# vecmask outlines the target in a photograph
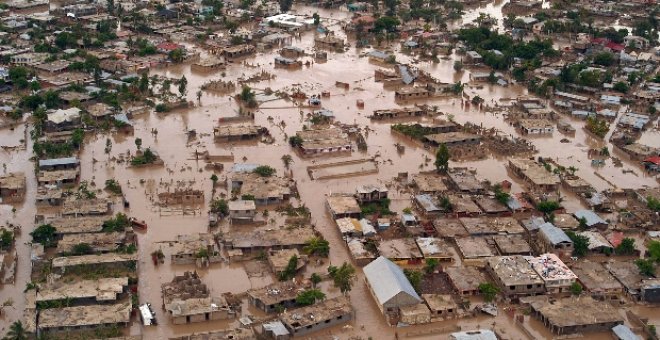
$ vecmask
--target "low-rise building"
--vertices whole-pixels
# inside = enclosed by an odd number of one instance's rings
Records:
[[[647,279],[642,281],[641,288],[641,300],[652,303],[656,303],[660,302],[660,279]]]
[[[252,221],[256,214],[256,206],[255,201],[251,200],[236,200],[234,201],[229,201],[228,203],[229,217],[233,220],[239,220]]]
[[[449,262],[453,261],[454,253],[451,246],[445,241],[441,239],[433,237],[420,237],[415,239],[415,241],[425,260],[426,259],[436,259],[436,260]]]
[[[560,183],[559,177],[551,172],[547,171],[544,167],[533,160],[527,159],[509,159],[509,169],[516,175],[520,177],[528,183],[528,184],[533,190],[548,193],[557,191]]]
[[[528,258],[528,260],[534,270],[538,273],[539,277],[543,280],[547,293],[560,293],[569,292],[572,284],[576,282],[577,277],[554,253],[547,253],[538,257]]]
[[[545,325],[554,333],[560,335],[578,333],[602,331],[606,331],[619,324],[623,324],[623,320],[617,308],[613,307],[610,303],[596,300],[588,296],[581,296],[561,299],[557,300],[550,300],[546,297],[538,297],[530,303],[531,308],[534,315],[542,320]]]
[[[605,266],[610,273],[623,285],[626,294],[634,299],[640,299],[641,294],[642,281],[646,278],[640,274],[638,267],[632,261],[611,261],[605,264]]]
[[[547,134],[552,134],[554,131],[554,124],[546,119],[522,119],[517,123],[524,134],[536,135]]]
[[[388,198],[388,190],[385,186],[367,185],[362,185],[356,188],[356,197],[360,203],[367,203],[376,201],[380,201]]]
[[[463,237],[459,238],[456,238],[455,241],[462,256],[466,260],[482,260],[490,257],[494,255],[485,238],[479,237]]]
[[[459,308],[452,295],[448,294],[445,295],[441,294],[422,294],[423,299],[431,313],[432,317],[436,318],[440,317],[441,318],[447,319],[456,317]]]
[[[340,152],[351,152],[353,148],[351,142],[343,131],[337,128],[328,128],[324,129],[313,129],[296,132],[296,136],[302,141],[298,147],[304,156],[312,156]]]
[[[341,218],[351,217],[352,218],[359,218],[361,213],[361,209],[355,197],[346,195],[342,196],[336,195],[327,197],[326,204],[332,216],[335,220]]]
[[[250,172],[245,173],[235,173],[231,175],[231,190],[238,190],[243,198],[248,197],[255,202],[256,206],[263,205],[279,204],[290,199],[292,193],[292,188],[296,184],[292,179],[276,176],[264,177],[256,173]]]
[[[290,308],[296,306],[296,302],[295,301],[298,294],[304,290],[303,288],[298,286],[291,282],[278,282],[262,288],[247,290],[248,301],[250,305],[267,313],[272,313],[277,311],[281,308]]]
[[[551,222],[546,222],[539,227],[538,236],[540,252],[551,252],[563,257],[571,256],[573,249],[573,242],[563,230],[554,226]]]
[[[36,303],[68,299],[80,302],[91,302],[95,303],[102,302],[116,301],[119,296],[127,292],[128,281],[128,277],[120,278],[101,278],[94,280],[84,280],[70,283],[66,282],[56,281],[45,284],[39,286],[36,297]]]
[[[378,246],[378,250],[381,256],[393,261],[411,264],[420,263],[423,258],[423,255],[414,240],[409,238],[401,238],[399,239],[390,239],[381,241]]]
[[[213,132],[214,138],[216,142],[225,142],[246,140],[250,140],[258,138],[259,136],[268,134],[268,130],[264,127],[256,125],[223,125],[225,126],[214,127]]]
[[[347,297],[342,296],[335,298],[325,300],[316,304],[288,311],[279,315],[280,320],[293,336],[304,336],[304,335],[351,321],[354,317],[353,307]]]
[[[178,235],[176,241],[170,243],[172,248],[171,257],[172,264],[191,264],[195,263],[199,266],[205,266],[211,263],[216,263],[222,261],[218,246],[213,235],[208,233],[198,233],[194,234],[190,234]]]
[[[480,293],[479,288],[479,284],[488,282],[486,275],[481,271],[475,267],[471,266],[464,266],[462,267],[452,267],[446,268],[445,272],[447,273],[449,280],[452,286],[457,293],[462,296],[469,295],[476,295]]]
[[[609,271],[604,266],[599,263],[586,260],[577,262],[571,267],[572,271],[577,275],[578,281],[583,288],[594,296],[613,297],[623,293],[623,287]]]
[[[171,282],[162,285],[163,308],[167,311],[171,318],[172,324],[183,324],[201,322],[212,320],[221,320],[235,318],[237,314],[224,298],[220,297],[211,297],[210,292],[206,285],[202,283],[197,273],[186,272],[180,276],[175,276]]]
[[[486,269],[497,283],[503,294],[508,296],[517,295],[535,295],[545,293],[544,281],[532,267],[525,257],[521,256],[500,256],[498,257],[490,257],[487,261]]]
[[[517,234],[512,235],[497,235],[492,238],[498,251],[500,255],[531,255],[532,251],[530,246],[523,235]]]
[[[5,203],[20,202],[25,198],[26,188],[26,179],[24,173],[9,173],[0,177],[0,202]]]
[[[70,330],[77,329],[75,330],[94,328],[100,326],[126,326],[130,321],[132,307],[130,301],[121,303],[70,307],[60,308],[54,308],[44,309],[39,312],[38,330],[42,332],[48,332]]]
[[[370,292],[382,313],[387,317],[391,315],[398,315],[401,307],[413,306],[418,304],[423,301],[416,292],[406,277],[401,268],[391,261],[386,258],[381,256],[363,268],[365,276],[365,281]]]

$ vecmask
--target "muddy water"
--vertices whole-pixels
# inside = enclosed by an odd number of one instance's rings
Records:
[[[204,163],[191,158],[195,150],[207,150],[212,154],[233,154],[236,162],[268,164],[284,174],[282,155],[292,153],[285,139],[302,128],[301,110],[283,100],[265,103],[255,116],[255,124],[266,126],[275,139],[272,145],[214,144],[211,134],[217,118],[235,115],[238,108],[231,98],[204,93],[199,106],[186,112],[163,114],[150,113],[134,117],[134,135],[119,134],[90,136],[81,154],[82,178],[102,187],[106,179],[114,178],[120,182],[131,205],[126,214],[148,221],[149,230],[139,234],[140,303],[151,302],[161,325],[142,329],[137,322],[130,329],[131,334],[143,333],[146,339],[160,339],[175,335],[237,326],[237,321],[230,321],[178,326],[171,325],[161,307],[161,285],[187,270],[194,270],[192,266],[170,265],[169,260],[155,268],[149,254],[160,247],[167,254],[167,243],[180,234],[207,232],[207,207],[185,214],[173,207],[155,208],[154,191],[165,191],[182,183],[186,187],[203,190],[207,202],[211,196],[211,172],[204,170]],[[323,106],[335,112],[338,122],[368,125],[371,130],[366,137],[369,148],[366,155],[359,152],[332,159],[341,160],[375,157],[379,164],[379,174],[352,178],[312,181],[307,174],[306,166],[326,161],[322,159],[303,159],[295,155],[291,170],[297,182],[301,200],[311,209],[313,222],[333,248],[328,263],[338,265],[350,258],[324,206],[325,196],[337,192],[352,192],[357,184],[386,183],[400,172],[412,173],[433,168],[431,163],[424,160],[432,154],[408,142],[404,154],[397,153],[394,144],[402,141],[390,133],[388,124],[370,122],[366,116],[374,110],[396,107],[392,93],[373,81],[374,65],[359,56],[360,51],[351,50],[345,53],[329,53],[329,61],[294,71],[273,68],[273,53],[261,53],[245,60],[255,68],[233,64],[224,71],[228,80],[263,70],[276,74],[276,79],[252,85],[258,89],[271,88],[275,90],[296,87],[308,93],[331,92],[331,98],[323,98]],[[17,243],[21,259],[16,284],[3,287],[0,300],[13,299],[13,307],[5,308],[0,324],[4,327],[21,316],[24,305],[22,291],[29,277],[28,234],[33,227],[35,187],[35,176],[29,176],[27,201],[13,214],[10,206],[2,205],[0,222],[11,221],[22,225],[24,230]],[[578,174],[599,189],[609,188],[609,184],[595,175],[586,154],[587,149],[609,144],[594,139],[582,131],[583,122],[575,121],[576,135],[566,144],[560,142],[561,134],[531,139],[542,156],[555,158],[563,165],[579,167]],[[356,310],[353,332],[331,329],[334,334],[344,337],[352,334],[392,339],[398,330],[387,326],[366,289],[361,272],[350,295]],[[198,271],[214,295],[226,292],[240,293],[273,282],[271,277],[249,277],[241,264],[219,264]],[[441,111],[454,116],[458,123],[471,122],[498,129],[507,134],[518,134],[502,117],[473,106],[465,107],[459,99],[432,100]],[[136,152],[134,138],[143,139],[143,148],[150,147],[159,153],[165,163],[164,167],[132,169],[113,160],[123,154]],[[191,72],[188,64],[155,70],[154,74],[177,78],[185,75],[188,80],[188,99],[194,101],[197,90],[207,80],[220,78],[222,70],[208,74]],[[645,177],[635,164],[624,160],[624,168],[634,168],[638,175],[624,174],[609,162],[597,172],[622,187],[654,186],[654,179]],[[478,170],[478,177],[495,182],[510,178],[501,159],[488,158],[480,161],[452,162],[453,166],[467,166]],[[525,335],[504,312],[495,320],[485,317],[457,322],[465,328],[492,327],[493,320],[512,339],[525,339]],[[418,67],[447,82],[469,81],[469,69],[457,74],[452,69],[454,55],[437,63],[418,63]],[[465,88],[469,95],[479,94],[492,107],[502,98],[512,98],[526,93],[526,89],[514,85],[507,88],[487,85],[483,89]],[[28,149],[11,152],[0,150],[0,162],[7,164],[7,171],[24,171],[30,174],[34,166]],[[2,145],[19,145],[24,137],[24,127],[0,132]],[[349,17],[349,12],[297,7],[298,12],[311,14],[317,10],[323,18],[344,19]],[[525,324],[536,338],[547,338],[551,335],[537,320],[529,320]],[[398,329],[400,337],[418,330],[432,330],[455,324],[449,321],[442,324]],[[308,32],[292,44],[312,51],[314,33]],[[486,11],[499,18],[504,2],[486,5]],[[410,204],[403,197],[394,200],[393,209],[400,211]],[[325,271],[327,264],[309,267],[307,273]],[[338,89],[334,84],[338,80],[349,83],[350,90]],[[106,137],[113,141],[111,154],[104,154]],[[186,132],[195,129],[199,138],[189,142]],[[465,18],[476,17],[482,9],[469,10]],[[514,177],[514,192],[523,190],[522,184]],[[568,202],[569,210],[580,209],[580,202]],[[364,100],[365,108],[360,110],[355,106],[358,99]],[[334,288],[328,287],[330,296],[340,294]],[[245,306],[245,314],[260,315]],[[121,205],[115,205],[115,211],[122,211]],[[341,35],[338,24],[332,26]],[[152,129],[158,129],[158,135],[151,134]],[[402,55],[397,60],[411,59]],[[218,173],[222,180],[227,174]]]

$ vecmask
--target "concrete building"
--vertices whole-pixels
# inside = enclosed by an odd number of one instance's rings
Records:
[[[355,218],[359,218],[361,213],[361,209],[357,201],[354,197],[350,196],[329,196],[326,200],[326,204],[334,220],[347,217]]]
[[[623,293],[623,286],[609,272],[604,266],[599,263],[586,260],[577,262],[571,267],[572,270],[577,277],[580,284],[583,288],[594,296],[600,296],[610,298],[615,297]]]
[[[609,330],[616,325],[623,324],[623,320],[619,313],[618,309],[614,307],[608,302],[599,301],[587,296],[580,296],[550,301],[545,297],[539,297],[530,303],[533,315],[541,319],[544,324],[554,333],[559,335],[590,332],[605,331]]]
[[[351,142],[343,131],[337,128],[327,128],[325,129],[313,129],[296,132],[296,136],[303,141],[297,146],[303,155],[308,156],[313,156],[331,153],[342,152],[351,152],[353,148]]]
[[[279,204],[290,199],[292,193],[292,188],[296,184],[290,179],[276,176],[264,177],[256,173],[250,172],[242,172],[231,174],[230,190],[238,190],[242,197],[248,196],[254,201],[257,206],[262,205]]]
[[[124,303],[68,307],[44,309],[39,312],[38,330],[42,332],[62,331],[69,330],[91,329],[101,326],[127,326],[130,321],[132,307],[130,301]]]
[[[486,262],[486,269],[497,283],[503,294],[508,296],[519,295],[535,295],[545,293],[544,283],[540,276],[532,267],[525,257],[521,256],[500,256],[489,258]]]
[[[252,221],[256,214],[256,206],[255,201],[251,200],[237,200],[228,202],[229,216],[232,220]]]
[[[660,302],[660,279],[647,279],[642,281],[641,288],[641,300],[652,303],[656,303]]]
[[[509,169],[517,176],[526,181],[531,188],[535,191],[545,192],[548,193],[557,191],[560,183],[559,177],[551,172],[547,171],[543,166],[533,160],[527,159],[509,159]]]
[[[402,307],[417,305],[423,301],[416,292],[404,274],[402,269],[385,257],[381,256],[363,268],[365,276],[365,281],[369,290],[382,313],[387,316],[399,314],[399,309]]]
[[[19,202],[25,199],[26,182],[25,173],[9,173],[0,177],[0,203],[6,203]]]
[[[462,267],[449,267],[445,269],[451,284],[455,291],[461,296],[470,295],[476,295],[480,293],[478,288],[479,284],[488,282],[487,276],[481,271],[475,267],[469,266]]]
[[[562,257],[568,257],[572,255],[573,249],[573,242],[563,230],[556,227],[551,222],[546,222],[539,227],[538,233],[539,247],[541,252],[551,252]]]
[[[527,259],[533,269],[539,276],[543,280],[547,293],[562,293],[569,292],[572,284],[576,282],[577,277],[554,253],[549,253]]]
[[[296,306],[296,302],[295,301],[298,294],[304,290],[304,288],[298,286],[291,282],[278,282],[259,289],[251,289],[247,291],[248,302],[252,306],[267,313],[271,313],[275,312],[280,308],[290,308]]]
[[[291,310],[279,315],[279,319],[294,337],[306,335],[330,327],[349,322],[353,319],[354,315],[353,307],[347,297],[343,296],[322,301],[313,305]]]
[[[236,311],[230,306],[224,298],[220,297],[211,297],[210,292],[206,285],[202,283],[196,272],[186,272],[180,276],[175,276],[171,282],[162,285],[162,298],[163,308],[167,311],[171,318],[172,324],[183,324],[201,322],[212,320],[221,320],[235,318],[237,315]]]
[[[385,186],[367,185],[362,185],[356,188],[356,197],[360,203],[367,203],[376,201],[380,201],[388,198],[388,190]]]

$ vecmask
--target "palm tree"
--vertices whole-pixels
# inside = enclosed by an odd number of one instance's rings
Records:
[[[328,241],[322,238],[318,237],[313,237],[308,240],[303,248],[303,251],[308,254],[318,255],[320,256],[327,257],[330,250]]]
[[[289,169],[290,164],[293,162],[293,159],[291,155],[287,154],[285,156],[284,154],[281,158],[285,166],[285,168]]]
[[[27,340],[28,338],[26,334],[26,332],[23,326],[21,321],[17,321],[13,323],[10,325],[9,330],[3,339],[4,340]]]

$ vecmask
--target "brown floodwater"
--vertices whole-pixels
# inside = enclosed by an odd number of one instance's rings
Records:
[[[205,74],[191,71],[189,63],[153,70],[152,74],[174,78],[185,75],[188,81],[188,99],[195,102],[197,89],[208,80],[221,78],[222,72],[229,81],[265,70],[275,75],[275,79],[251,85],[256,89],[270,88],[274,90],[297,88],[312,95],[328,90],[332,96],[323,99],[323,107],[333,111],[338,122],[369,126],[367,155],[360,152],[339,156],[331,161],[376,157],[380,173],[373,175],[317,181],[308,178],[306,167],[330,160],[319,158],[305,159],[293,154],[286,140],[302,127],[303,119],[300,112],[309,113],[310,109],[293,108],[292,103],[281,100],[265,103],[255,115],[255,124],[267,127],[276,141],[272,144],[215,144],[211,131],[219,118],[235,115],[240,109],[229,96],[204,93],[198,106],[189,110],[159,114],[152,112],[134,117],[134,135],[120,133],[89,135],[81,154],[81,177],[101,189],[106,179],[114,178],[120,182],[130,205],[127,214],[148,222],[149,230],[139,234],[139,295],[141,303],[152,302],[160,323],[158,327],[142,327],[136,321],[128,332],[145,335],[145,339],[163,339],[169,336],[238,326],[236,320],[188,325],[171,325],[160,305],[162,284],[195,267],[170,264],[169,259],[162,265],[154,267],[149,253],[160,248],[167,254],[167,243],[180,234],[207,232],[207,207],[183,211],[174,207],[160,208],[155,205],[157,193],[179,186],[202,190],[207,202],[211,197],[211,171],[204,169],[205,163],[193,159],[193,152],[207,150],[213,155],[233,155],[236,162],[267,164],[276,168],[281,175],[285,170],[281,155],[292,154],[294,161],[290,168],[300,193],[300,199],[311,211],[313,224],[331,244],[329,263],[307,267],[307,274],[326,271],[327,265],[350,261],[349,255],[324,205],[326,195],[338,192],[353,192],[357,184],[387,183],[400,172],[414,173],[432,169],[431,153],[391,134],[387,123],[371,123],[367,117],[373,110],[397,107],[392,92],[373,80],[375,65],[359,55],[370,49],[358,50],[351,48],[345,53],[329,52],[329,60],[294,71],[273,67],[273,58],[276,51],[258,54],[245,60],[254,67],[245,67],[236,62],[225,70]],[[353,329],[335,328],[320,333],[324,335],[330,332],[343,338],[353,335],[386,339],[430,332],[418,338],[437,338],[457,324],[466,329],[482,327],[493,328],[513,339],[528,339],[506,312],[495,318],[485,317],[398,329],[387,326],[366,288],[360,271],[350,296],[356,311]],[[637,188],[657,185],[654,179],[645,175],[636,163],[622,157],[624,168],[615,168],[611,161],[597,170],[591,167],[587,149],[611,145],[587,135],[582,128],[584,121],[572,120],[577,132],[568,143],[560,143],[561,134],[530,139],[544,157],[551,157],[567,167],[572,165],[578,168],[577,174],[601,191],[612,187],[594,172],[623,188]],[[0,318],[0,334],[12,322],[21,318],[25,302],[22,294],[30,272],[28,242],[30,232],[34,226],[36,184],[30,144],[24,150],[0,150],[0,162],[6,165],[6,172],[23,171],[29,176],[26,202],[16,207],[16,214],[9,205],[0,205],[0,221],[20,224],[24,230],[17,243],[20,260],[15,285],[5,285],[0,292],[0,302],[13,301]],[[223,264],[197,270],[213,294],[238,293],[272,283],[271,276],[250,277],[241,263]],[[460,123],[471,122],[498,129],[502,134],[518,136],[517,132],[502,116],[474,106],[463,106],[459,97],[419,102],[434,105]],[[523,190],[523,184],[516,178],[511,179],[501,158],[489,157],[480,161],[452,162],[452,166],[465,166],[476,169],[479,178],[495,182],[512,179],[514,193]],[[113,160],[136,150],[134,138],[143,139],[143,148],[149,147],[158,152],[166,165],[160,167],[130,168]],[[468,81],[470,70],[454,73],[453,61],[461,57],[453,55],[439,63],[417,62],[417,67],[446,82]],[[471,96],[477,94],[486,100],[485,105],[494,106],[502,99],[528,94],[525,88],[514,84],[508,87],[485,85],[481,89],[466,87],[466,93]],[[297,6],[297,12],[310,14],[316,11],[324,18],[332,18],[335,23],[329,27],[344,37],[337,20],[350,18],[349,12]],[[26,135],[25,126],[20,126],[13,130],[0,130],[0,141],[3,146],[20,146]],[[506,2],[497,1],[468,11],[463,22],[469,22],[481,12],[486,12],[501,20],[501,8]],[[524,326],[536,338],[552,338],[540,322],[527,317]],[[313,51],[313,32],[305,32],[293,45]],[[565,202],[570,212],[582,208],[581,203],[570,194]],[[410,205],[404,195],[393,200],[393,209],[399,211]],[[657,131],[646,133],[641,138],[657,142]],[[350,83],[349,91],[334,86],[337,80]],[[104,154],[107,137],[113,142],[111,154]],[[406,144],[405,153],[398,153],[394,146],[398,142]],[[187,132],[195,129],[198,139],[189,142]],[[324,283],[330,296],[341,294],[334,288]],[[259,313],[244,306],[244,314],[259,317]],[[656,324],[660,318],[657,311],[647,311]],[[398,55],[398,61],[412,61],[413,57]],[[358,109],[355,102],[364,99],[364,109]],[[589,334],[588,339],[598,339],[602,334]],[[115,204],[114,211],[123,211],[121,204]],[[623,173],[621,169],[633,169],[636,173]],[[221,179],[226,178],[226,171],[218,174]],[[222,226],[223,230],[241,226]]]

